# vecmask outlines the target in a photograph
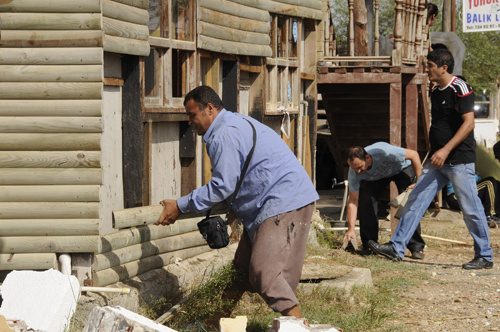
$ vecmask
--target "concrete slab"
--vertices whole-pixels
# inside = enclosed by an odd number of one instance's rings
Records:
[[[151,332],[175,332],[177,331],[157,323],[145,317],[120,307],[111,307],[107,306],[105,307],[95,307],[92,311],[88,318],[87,324],[84,326],[83,332],[103,331],[107,332],[138,331]]]
[[[25,321],[28,327],[34,330],[56,332],[61,331],[65,331],[75,310],[80,293],[80,287],[77,277],[65,275],[56,270],[51,269],[43,272],[27,271],[13,271],[8,274],[2,285],[1,290],[3,300],[0,312],[6,319],[21,320]]]

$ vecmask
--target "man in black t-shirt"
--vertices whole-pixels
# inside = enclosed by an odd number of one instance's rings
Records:
[[[431,99],[432,103],[432,119],[430,133],[431,152],[430,164],[426,165],[407,201],[397,228],[389,243],[385,244],[379,244],[373,241],[369,241],[369,245],[375,252],[393,260],[398,261],[402,259],[407,245],[427,208],[437,193],[451,180],[455,193],[462,211],[465,223],[474,241],[475,256],[473,260],[461,266],[465,269],[488,269],[493,267],[493,259],[488,227],[483,207],[478,196],[475,178],[475,163],[476,158],[474,144],[474,114],[473,110],[474,96],[471,87],[461,79],[452,75],[454,64],[453,56],[447,49],[438,49],[428,54],[426,71],[430,80],[436,83],[432,91]]]

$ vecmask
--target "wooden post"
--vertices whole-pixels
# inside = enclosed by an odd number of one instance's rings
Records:
[[[396,4],[395,8],[396,14],[395,22],[394,35],[394,49],[398,50],[402,50],[403,40],[404,25],[403,16],[403,0],[395,0]]]
[[[349,53],[350,57],[355,55],[354,50],[355,52],[354,37],[355,39],[354,19],[354,0],[349,0],[349,49]]]
[[[353,13],[354,21],[354,55],[359,56],[366,56],[370,55],[369,48],[369,44],[367,28],[367,22],[368,24],[367,15],[367,11],[365,3],[365,0],[354,0],[354,15]]]
[[[379,0],[375,0],[374,3],[375,8],[374,9],[375,20],[374,37],[374,54],[375,56],[379,56],[379,42],[380,38],[379,25]]]

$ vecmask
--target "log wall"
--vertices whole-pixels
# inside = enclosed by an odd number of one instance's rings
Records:
[[[3,268],[32,269],[56,267],[55,253],[87,252],[97,252],[99,244],[99,221],[100,189],[102,182],[101,162],[103,74],[103,29],[101,15],[101,5],[99,0],[48,0],[44,1],[14,0],[0,2],[0,13],[2,36],[0,43],[0,257],[7,254],[14,254],[14,260],[2,262]]]

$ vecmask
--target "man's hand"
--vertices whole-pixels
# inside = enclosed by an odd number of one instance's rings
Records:
[[[430,165],[436,169],[440,169],[443,165],[447,158],[450,152],[450,151],[445,148],[441,148],[441,149],[435,152],[430,159]]]
[[[163,205],[163,210],[161,215],[157,222],[156,221],[155,225],[168,225],[173,224],[176,220],[182,213],[178,207],[177,202],[176,200],[167,199],[162,201],[161,200],[160,204]]]
[[[344,235],[343,239],[344,241],[347,237],[348,240],[354,239],[352,240],[356,241],[356,236],[355,231],[354,229],[350,230],[348,229],[346,233]]]

